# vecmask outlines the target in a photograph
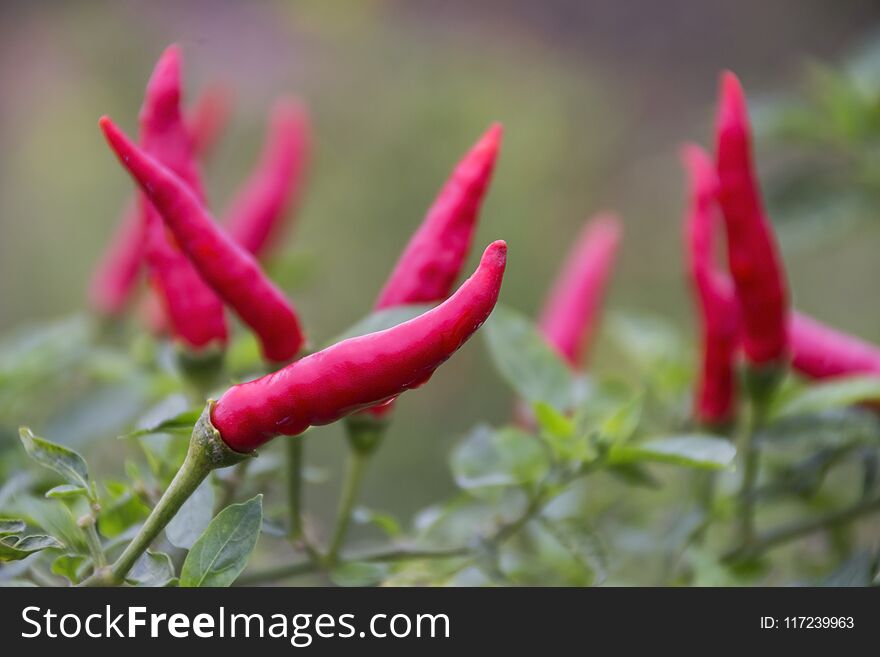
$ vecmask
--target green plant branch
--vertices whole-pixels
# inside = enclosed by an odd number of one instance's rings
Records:
[[[82,527],[86,538],[86,542],[93,560],[96,570],[103,568],[107,565],[107,559],[96,528],[96,520],[93,516],[89,515],[83,523]]]
[[[289,519],[289,537],[294,541],[299,541],[303,536],[302,499],[303,453],[303,437],[288,439],[286,448],[287,486],[287,499]]]
[[[804,537],[814,533],[835,528],[876,512],[880,511],[880,497],[874,499],[863,501],[851,507],[814,519],[790,523],[757,535],[749,545],[744,545],[729,551],[723,555],[723,559],[729,562],[757,556],[775,547]]]

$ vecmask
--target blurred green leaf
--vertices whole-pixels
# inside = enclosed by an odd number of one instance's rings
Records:
[[[148,549],[135,563],[126,577],[126,582],[133,585],[143,587],[166,587],[177,583],[173,564],[169,555],[159,552],[154,552]]]
[[[132,526],[139,524],[145,520],[149,514],[150,509],[138,496],[125,485],[120,485],[118,489],[114,491],[115,495],[111,503],[103,507],[98,517],[98,528],[101,534],[109,538],[119,536]]]
[[[383,564],[367,562],[346,562],[332,569],[330,573],[330,578],[333,583],[339,586],[346,587],[355,587],[372,586],[379,583],[384,579],[388,572],[388,567]]]
[[[44,535],[34,535],[18,539],[12,536],[8,536],[0,540],[0,562],[17,561],[25,558],[33,553],[48,549],[62,549],[64,546],[53,537]]]
[[[54,487],[45,493],[45,497],[56,499],[70,499],[78,497],[90,498],[90,491],[84,487],[67,484],[63,484]]]
[[[245,567],[258,539],[262,522],[262,495],[258,495],[247,502],[231,505],[219,513],[211,522],[205,531],[192,547],[182,567],[179,584],[182,587],[226,587],[231,585]]]
[[[490,353],[498,371],[507,384],[523,399],[532,403],[544,402],[561,411],[570,410],[572,405],[574,380],[570,369],[525,316],[504,306],[497,306],[482,330],[488,344]]]
[[[34,435],[30,429],[24,427],[20,429],[21,442],[29,456],[38,463],[56,472],[73,485],[91,491],[91,487],[88,468],[84,459],[75,451]]]
[[[382,531],[390,538],[398,538],[404,533],[399,523],[391,514],[379,512],[363,507],[357,507],[353,513],[353,518],[356,522],[373,525]]]
[[[655,439],[635,444],[613,445],[608,456],[609,463],[616,465],[643,461],[663,463],[702,469],[722,469],[732,466],[737,451],[729,440],[712,436],[696,435],[684,435],[667,438]]]
[[[552,520],[542,517],[541,522],[544,527],[566,550],[583,570],[585,578],[581,585],[599,585],[607,578],[608,566],[608,556],[602,541],[593,528],[582,519],[574,519]]]
[[[22,533],[26,528],[26,523],[19,519],[0,519],[0,537]]]
[[[835,570],[822,581],[821,586],[830,587],[864,587],[871,586],[878,563],[877,557],[867,550],[863,550],[858,552],[838,566]]]
[[[65,554],[59,556],[53,560],[50,569],[52,573],[66,578],[73,583],[78,583],[82,578],[86,565],[91,563],[87,557],[80,555]]]
[[[863,403],[880,401],[880,377],[874,376],[856,376],[815,383],[784,401],[781,407],[775,410],[774,417],[783,418],[810,413],[817,413],[842,407]]]
[[[167,433],[190,433],[201,414],[203,409],[191,409],[147,427],[139,429],[120,437],[122,439],[128,439],[140,437],[152,434]]]
[[[202,482],[167,525],[165,531],[166,537],[171,544],[179,548],[190,549],[199,537],[207,528],[213,517],[215,498],[213,487],[209,478]]]
[[[451,467],[457,485],[464,490],[533,484],[542,479],[550,468],[547,455],[541,444],[531,434],[512,427],[497,430],[481,424],[456,446],[451,457]]]

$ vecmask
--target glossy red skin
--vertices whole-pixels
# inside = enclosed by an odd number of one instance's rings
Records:
[[[304,341],[296,312],[284,295],[261,270],[253,256],[238,245],[225,233],[208,213],[199,199],[185,182],[140,149],[119,130],[108,117],[102,117],[100,124],[110,146],[149,199],[173,234],[177,243],[204,279],[235,311],[258,336],[266,360],[285,363],[297,354]]]
[[[599,214],[585,225],[559,273],[538,320],[539,329],[548,341],[574,369],[582,365],[585,348],[589,343],[596,328],[606,287],[610,278],[622,234],[622,226],[618,217],[612,213]]]
[[[123,211],[119,225],[93,274],[89,289],[89,300],[91,308],[100,314],[110,316],[118,316],[125,310],[137,283],[144,252],[144,228],[138,203],[132,200]]]
[[[258,258],[275,244],[281,237],[285,216],[290,208],[296,205],[302,188],[310,150],[309,127],[308,117],[303,107],[293,99],[283,99],[275,104],[272,111],[269,130],[256,168],[235,197],[225,223],[233,239]]]
[[[775,363],[784,359],[787,352],[787,327],[788,297],[786,280],[772,229],[764,211],[752,160],[750,127],[744,94],[738,79],[728,71],[722,76],[720,102],[716,128],[717,143],[716,162],[719,183],[718,196],[725,220],[729,264],[740,309],[743,348],[748,362],[760,366]]]
[[[717,180],[713,164],[708,154],[698,146],[688,144],[682,151],[682,161],[689,175],[688,208],[685,220],[685,246],[688,257],[688,273],[700,318],[702,355],[694,405],[695,419],[702,424],[716,425],[728,422],[734,414],[736,395],[735,359],[739,341],[739,318],[733,283],[727,275],[717,269],[714,257],[714,237],[717,208],[716,204]]]
[[[145,256],[153,287],[158,291],[174,336],[190,348],[202,349],[215,344],[225,345],[228,337],[223,305],[220,299],[205,282],[187,258],[168,237],[159,213],[145,196],[140,195],[145,227]],[[204,199],[201,177],[195,157],[191,137],[180,112],[181,84],[181,58],[179,49],[172,45],[164,52],[156,66],[147,86],[145,101],[140,114],[141,142],[145,151],[182,179],[199,199]]]
[[[492,175],[500,146],[503,130],[501,124],[493,124],[477,143],[456,166],[397,262],[374,306],[378,310],[407,304],[432,303],[446,298],[459,275],[470,248],[480,207]]]
[[[880,374],[880,348],[856,337],[834,329],[802,313],[792,312],[789,324],[789,334],[793,367],[798,371],[812,378],[822,379],[861,374]]]
[[[236,451],[249,452],[278,435],[297,435],[313,425],[325,425],[364,408],[391,400],[406,391],[423,385],[438,367],[466,342],[488,317],[497,301],[506,262],[506,244],[499,240],[487,248],[475,273],[445,302],[418,317],[387,330],[346,340],[301,359],[274,373],[253,381],[232,387],[216,403],[212,412],[212,422],[225,442]]]
[[[144,258],[145,236],[141,210],[136,200],[131,200],[124,209],[117,229],[94,272],[89,289],[90,306],[101,315],[118,316],[125,310],[137,286]],[[203,92],[195,105],[188,122],[195,154],[205,158],[215,142],[228,116],[228,97],[221,89],[213,87]],[[149,326],[154,333],[164,333],[168,327],[159,301],[150,294]]]
[[[503,127],[496,123],[491,126],[455,167],[394,267],[374,306],[374,311],[403,305],[439,302],[448,296],[467,258],[476,228],[482,201],[488,189],[500,149]],[[383,418],[393,410],[393,402],[369,408],[364,412],[377,418]]]

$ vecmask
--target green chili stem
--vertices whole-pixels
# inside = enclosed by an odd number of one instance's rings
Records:
[[[301,539],[303,535],[302,508],[303,445],[303,437],[288,440],[286,449],[287,463],[287,496],[289,520],[289,537],[296,542]]]
[[[346,536],[354,507],[360,488],[364,472],[368,459],[368,455],[355,449],[349,449],[344,480],[337,515],[336,524],[325,560],[328,565],[333,565],[337,560]]]

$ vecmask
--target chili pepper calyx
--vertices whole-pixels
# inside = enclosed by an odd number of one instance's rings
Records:
[[[362,412],[349,416],[345,419],[348,442],[354,451],[366,456],[372,454],[380,445],[390,423],[386,416]]]
[[[193,429],[187,459],[192,455],[197,455],[200,460],[206,460],[212,470],[232,466],[248,458],[253,458],[257,456],[256,451],[242,452],[232,449],[223,439],[220,433],[213,424],[211,417],[216,401],[210,398]]]

